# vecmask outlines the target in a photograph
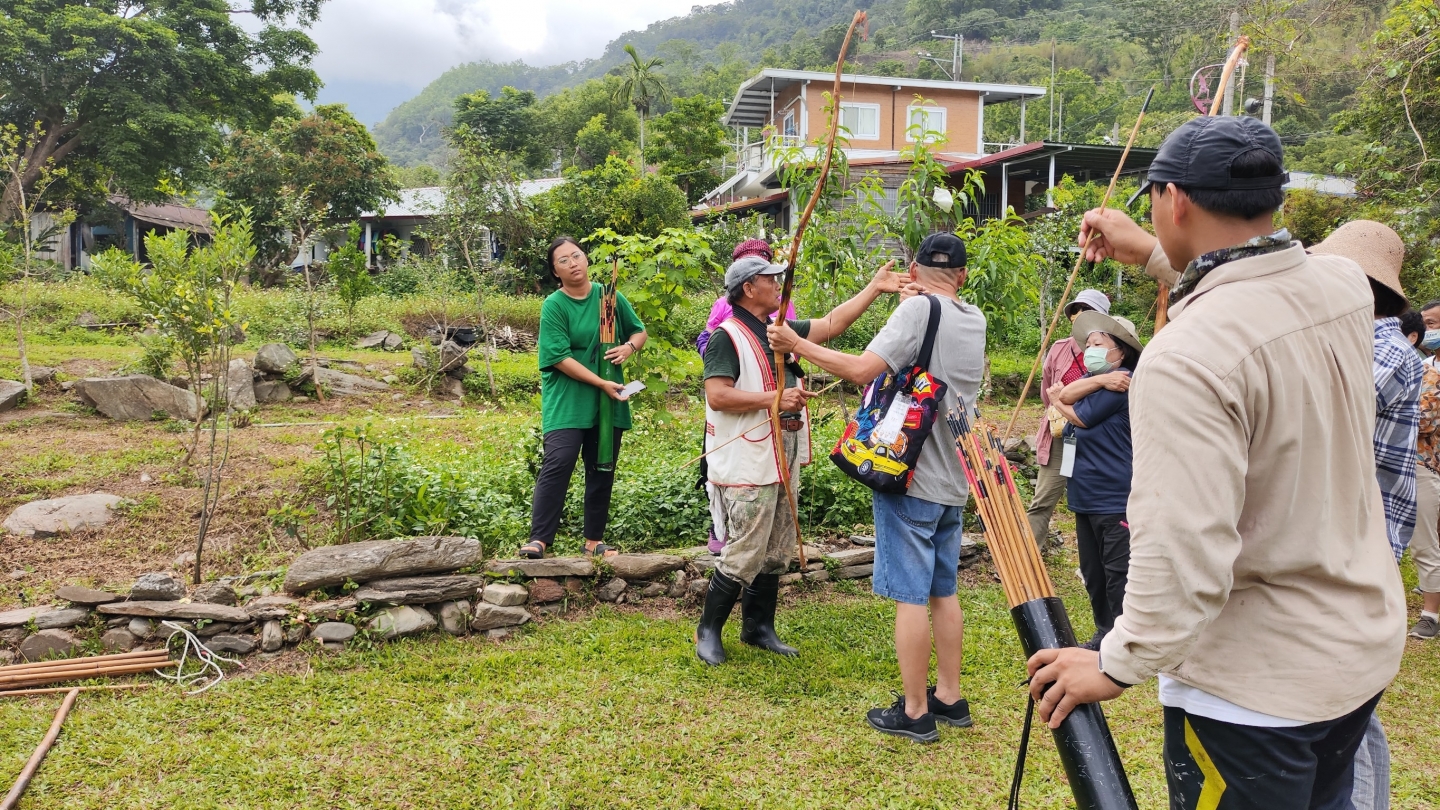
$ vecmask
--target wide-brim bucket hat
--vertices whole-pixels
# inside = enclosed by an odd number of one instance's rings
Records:
[[[1097,311],[1091,310],[1079,313],[1072,325],[1072,337],[1077,344],[1083,346],[1091,333],[1098,331],[1111,335],[1134,348],[1138,352],[1144,349],[1133,323],[1126,318],[1107,315]]]
[[[1341,225],[1324,240],[1310,249],[1312,253],[1340,256],[1356,262],[1368,277],[1403,298],[1405,293],[1399,279],[1405,251],[1403,241],[1393,229],[1379,222],[1368,220],[1354,220]]]

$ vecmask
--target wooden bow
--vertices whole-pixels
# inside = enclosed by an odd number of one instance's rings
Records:
[[[844,39],[837,60],[831,103],[830,117],[821,170],[815,186],[796,226],[784,275],[783,290],[777,317],[783,321],[792,299],[796,267],[803,236],[828,180],[839,123],[843,68],[847,52],[857,28],[866,23],[868,18],[865,11],[859,10],[855,14]],[[789,472],[790,468],[783,444],[781,420],[781,401],[785,385],[785,353],[776,349],[774,356],[776,375],[776,388],[771,413],[772,436],[781,479],[793,519],[796,536],[798,559],[802,570],[807,564],[798,512],[798,504]]]

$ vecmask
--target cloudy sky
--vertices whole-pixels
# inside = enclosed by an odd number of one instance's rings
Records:
[[[627,30],[641,30],[652,22],[687,13],[697,0],[329,0],[311,34],[321,49],[314,66],[326,84],[320,95],[320,102],[346,102],[361,121],[372,125],[447,69],[460,63],[483,59],[502,61],[521,59],[533,65],[547,65],[599,56],[609,41]]]

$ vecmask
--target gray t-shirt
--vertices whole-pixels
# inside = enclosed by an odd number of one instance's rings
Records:
[[[934,503],[963,506],[969,495],[964,473],[955,451],[954,438],[946,422],[946,410],[974,406],[983,377],[986,329],[986,318],[979,308],[964,302],[940,297],[940,319],[928,372],[948,384],[942,407],[932,431],[921,452],[914,477],[907,494]],[[899,305],[866,349],[883,359],[894,374],[909,368],[917,362],[929,317],[929,300],[924,296],[915,296]]]

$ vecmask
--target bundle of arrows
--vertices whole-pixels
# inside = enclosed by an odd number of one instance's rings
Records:
[[[965,474],[983,524],[989,549],[1011,607],[1036,599],[1054,596],[1054,590],[1027,519],[1025,507],[1016,487],[1011,470],[993,426],[980,419],[978,409],[969,414],[951,409],[947,418]]]

